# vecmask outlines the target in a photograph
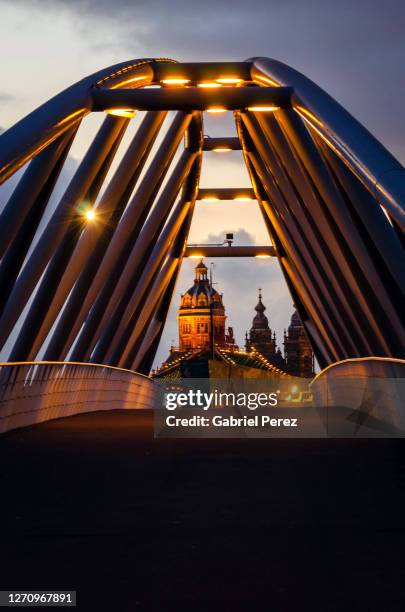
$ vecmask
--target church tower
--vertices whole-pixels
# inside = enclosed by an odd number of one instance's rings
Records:
[[[266,308],[262,301],[261,289],[259,289],[258,302],[256,306],[255,305],[256,314],[253,319],[250,331],[246,335],[245,347],[248,353],[253,349],[255,349],[259,352],[272,364],[280,369],[284,368],[284,361],[280,350],[277,349],[275,332],[272,334],[267,317],[264,313]]]
[[[295,376],[312,378],[314,374],[314,355],[303,325],[296,309],[291,317],[291,321],[287,331],[284,332],[285,363],[287,372]]]
[[[193,286],[182,296],[178,312],[179,340],[179,351],[194,349],[212,350],[212,343],[221,347],[225,346],[225,325],[226,317],[222,297],[212,286],[208,278],[208,270],[202,259],[195,269],[195,277]]]

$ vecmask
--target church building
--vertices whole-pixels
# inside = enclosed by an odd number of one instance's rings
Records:
[[[292,316],[291,323],[284,335],[284,357],[277,344],[276,335],[270,328],[260,290],[251,329],[246,335],[245,351],[239,349],[235,341],[232,327],[225,328],[227,318],[222,294],[217,292],[208,276],[208,269],[202,258],[195,268],[194,284],[181,296],[177,319],[179,342],[177,347],[172,346],[167,360],[152,374],[156,377],[203,377],[210,376],[216,363],[216,373],[223,370],[218,366],[219,362],[233,369],[236,377],[258,377],[258,371],[265,372],[265,376],[304,376],[309,378],[313,376],[313,354],[303,326],[296,311]]]
[[[225,325],[226,317],[222,297],[213,287],[208,278],[208,270],[202,259],[195,269],[195,277],[193,286],[182,296],[178,313],[179,347],[181,352],[194,349],[212,350],[212,343],[218,346],[225,347]]]
[[[266,308],[262,301],[261,289],[259,289],[258,304],[255,306],[256,314],[253,319],[250,331],[245,334],[245,346],[247,353],[255,349],[260,353],[272,364],[276,367],[294,376],[312,378],[314,374],[314,355],[303,325],[296,309],[291,318],[290,324],[287,330],[284,330],[284,357],[277,344],[276,333],[271,330],[268,319],[264,312]]]

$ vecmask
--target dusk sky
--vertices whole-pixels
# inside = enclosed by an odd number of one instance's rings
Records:
[[[405,109],[402,101],[405,88],[405,3],[400,0],[338,0],[231,1],[209,0],[199,3],[182,0],[176,2],[149,0],[142,2],[127,0],[0,0],[1,30],[2,83],[0,89],[0,129],[7,129],[26,114],[69,85],[100,68],[138,57],[170,57],[181,61],[240,60],[259,55],[276,58],[303,72],[335,98],[375,135],[401,162],[405,164]],[[236,329],[237,340],[241,343],[245,330],[250,326],[258,287],[262,287],[271,327],[280,335],[288,324],[293,307],[275,260],[222,260],[215,261],[216,288],[223,293],[230,324]],[[237,244],[269,242],[257,208],[251,204],[218,203],[198,205],[189,242],[220,242],[225,232],[234,231]],[[250,183],[239,152],[226,158],[206,153],[201,186],[246,186]],[[183,267],[156,363],[165,359],[171,340],[177,341],[176,311],[180,294],[192,284],[194,261],[187,261]],[[84,152],[90,135],[94,134],[103,117],[91,116],[73,146],[66,171],[56,189],[60,193]],[[205,133],[211,135],[235,135],[231,117],[209,117],[205,123]],[[123,149],[139,123],[136,117],[123,143]],[[0,205],[5,201],[10,187],[0,189]]]

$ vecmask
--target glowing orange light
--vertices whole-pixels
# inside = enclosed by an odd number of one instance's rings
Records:
[[[171,78],[163,79],[161,82],[165,85],[184,85],[190,82],[190,79],[177,77],[175,78]]]
[[[280,84],[274,80],[268,77],[263,75],[258,75],[255,80],[259,81],[261,83],[265,83],[265,84],[278,87]]]
[[[223,84],[237,84],[243,81],[244,80],[238,77],[222,77],[218,79],[217,78],[217,82]]]
[[[203,82],[197,84],[197,87],[202,88],[216,88],[221,87],[221,85],[220,83],[212,82]]]
[[[271,256],[267,254],[258,254],[254,257],[258,258],[262,258],[262,259],[266,258],[270,258]]]
[[[208,113],[217,114],[227,112],[227,109],[222,107],[210,107],[212,108],[208,108],[207,111]]]
[[[267,106],[256,106],[248,107],[247,109],[248,111],[259,112],[273,112],[279,110],[279,107],[274,105],[271,105]]]
[[[218,201],[218,198],[215,196],[206,196],[202,198],[201,201]]]
[[[147,78],[144,76],[135,76],[112,86],[111,89],[115,89],[123,87],[125,85],[142,80],[144,80]]]
[[[194,255],[190,255],[189,258],[192,259],[200,259],[204,257],[204,256],[200,254],[196,254]]]
[[[221,153],[225,152],[229,152],[233,150],[232,149],[228,147],[218,147],[211,150],[214,152]]]
[[[84,113],[85,111],[86,113],[86,109],[83,108],[73,112],[74,113],[69,114],[69,115],[58,122],[57,125],[61,125],[66,123]]]
[[[93,222],[91,221],[95,220],[96,215],[94,210],[92,209],[88,209],[84,214],[84,216],[88,222]]]
[[[304,119],[310,118],[308,119],[310,119],[316,123],[321,127],[324,127],[323,124],[315,115],[305,108],[301,106],[297,106],[295,107],[299,114],[304,115]]]
[[[237,196],[234,198],[233,199],[237,201],[252,201],[252,198],[248,196],[246,196],[240,195],[242,196]]]
[[[115,116],[128,118],[132,118],[136,115],[136,111],[132,109],[108,109],[110,110],[106,110],[107,114]]]

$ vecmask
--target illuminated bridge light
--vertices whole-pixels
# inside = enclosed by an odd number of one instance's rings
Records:
[[[242,79],[238,77],[222,77],[217,79],[217,82],[223,84],[229,84],[227,85],[237,84],[243,82],[243,79]]]
[[[91,222],[95,220],[96,216],[96,214],[94,210],[92,209],[88,209],[84,214],[86,221]]]
[[[218,201],[218,197],[214,196],[206,196],[202,198],[201,197],[201,201]]]
[[[242,196],[237,196],[233,198],[233,200],[242,202],[253,201],[254,199],[248,196],[240,195]]]
[[[190,79],[184,78],[179,78],[171,78],[163,79],[161,82],[165,85],[184,85],[190,82]]]
[[[214,152],[219,153],[229,152],[233,150],[229,147],[218,147],[211,150]]]
[[[133,109],[108,109],[107,114],[115,116],[123,117],[128,118],[132,118],[136,115],[136,111]]]
[[[205,256],[204,255],[198,254],[195,254],[191,255],[187,258],[194,259],[201,259]]]
[[[280,106],[270,105],[268,106],[252,106],[247,108],[248,111],[259,112],[273,112],[279,110]]]
[[[257,258],[262,258],[262,259],[266,258],[270,258],[271,256],[267,254],[258,254],[254,256]]]
[[[208,108],[207,111],[208,113],[217,114],[227,112],[227,109],[222,107],[210,107],[212,108]]]
[[[221,87],[221,84],[216,82],[203,82],[197,84],[197,87],[202,88],[216,88]]]

